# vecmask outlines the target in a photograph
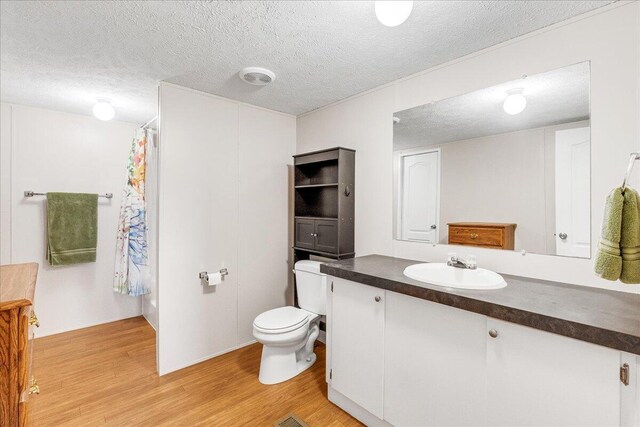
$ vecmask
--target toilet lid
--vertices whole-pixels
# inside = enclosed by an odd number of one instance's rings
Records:
[[[308,314],[306,311],[290,306],[273,309],[258,315],[254,321],[254,326],[264,330],[273,331],[280,331],[285,329],[292,330],[302,326],[308,321]]]

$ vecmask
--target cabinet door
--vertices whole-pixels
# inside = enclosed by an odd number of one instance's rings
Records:
[[[385,311],[384,419],[396,426],[480,426],[484,424],[485,404],[486,340],[486,317],[481,315],[392,292],[387,292]]]
[[[338,221],[328,220],[315,220],[316,226],[315,230],[316,238],[316,244],[315,249],[319,251],[333,253],[338,253]]]
[[[488,426],[582,426],[620,426],[619,352],[614,350],[577,340],[510,323],[489,318],[487,324],[487,389]],[[492,339],[488,334],[492,329],[498,336]]]
[[[314,249],[315,245],[315,221],[308,219],[295,219],[295,247],[309,249]]]
[[[385,299],[384,290],[357,283],[335,278],[333,282],[332,309],[331,365],[332,373],[331,387],[381,419],[383,415],[383,383],[384,357],[383,350],[385,307]]]

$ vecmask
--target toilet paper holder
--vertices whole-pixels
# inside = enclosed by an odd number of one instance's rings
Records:
[[[204,280],[207,284],[209,281],[209,276],[208,272],[204,271],[199,273],[199,279]],[[219,272],[223,278],[225,275],[226,277],[229,273],[227,268],[223,268],[219,270]]]

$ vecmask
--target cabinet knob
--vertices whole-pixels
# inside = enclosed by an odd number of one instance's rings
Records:
[[[381,301],[381,297],[379,296],[377,296],[374,298],[376,302],[380,302]]]
[[[498,335],[498,331],[494,329],[491,329],[489,332],[489,336],[493,338],[496,338]]]
[[[36,379],[32,377],[30,383],[29,390],[29,394],[39,394],[40,392],[39,386]]]
[[[567,239],[568,235],[566,233],[560,232],[562,233],[559,233],[558,237],[563,240]]]
[[[38,327],[40,326],[39,321],[34,311],[31,311],[31,312],[28,323],[30,326],[34,326]]]

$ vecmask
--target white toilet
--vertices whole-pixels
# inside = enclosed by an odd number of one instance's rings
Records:
[[[299,308],[288,306],[267,311],[257,316],[253,325],[253,334],[257,341],[263,344],[262,356],[259,377],[259,381],[264,384],[276,384],[292,378],[313,365],[317,358],[313,351],[314,343],[319,334],[319,326],[320,316],[326,314],[326,296],[327,276],[320,272],[320,262],[304,260],[295,264],[296,283]]]

